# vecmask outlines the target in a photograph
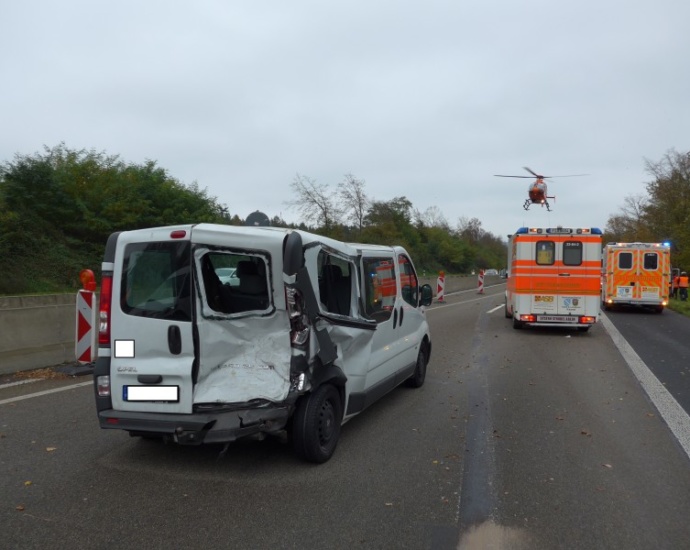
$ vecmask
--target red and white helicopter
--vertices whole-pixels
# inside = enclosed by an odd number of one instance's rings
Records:
[[[545,176],[537,173],[527,167],[522,167],[533,176],[505,175],[494,175],[497,177],[524,178],[530,178],[534,177],[537,179],[528,187],[528,194],[529,198],[524,201],[523,208],[527,211],[532,204],[539,204],[546,207],[548,211],[551,211],[548,199],[553,199],[555,203],[556,196],[548,196],[547,185],[545,180],[557,177],[574,177],[585,176],[589,174],[580,174],[556,176]]]

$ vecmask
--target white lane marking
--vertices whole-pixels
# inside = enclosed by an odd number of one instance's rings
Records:
[[[23,400],[55,393],[64,391],[85,386],[89,385],[93,385],[93,381],[89,381],[76,384],[72,385],[34,393],[16,397],[3,400],[0,400],[0,405],[11,403]]]
[[[494,297],[497,295],[485,295],[481,297],[460,302],[450,303],[439,302],[435,302],[433,307],[426,309],[427,312],[449,307],[452,307],[464,305],[483,300]]]
[[[494,312],[500,309],[505,306],[502,303],[494,308],[488,311],[487,310],[487,314],[493,313]]]
[[[45,380],[42,378],[36,378],[32,379],[27,379],[14,382],[1,385],[0,386],[0,390],[11,387],[25,384],[37,382],[41,380]]]
[[[690,417],[647,366],[615,327],[605,314],[601,311],[601,322],[632,371],[653,403],[690,459]]]

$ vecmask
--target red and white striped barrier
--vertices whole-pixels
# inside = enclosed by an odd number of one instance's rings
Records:
[[[437,282],[437,302],[444,302],[445,277],[445,272],[440,270],[439,275]]]
[[[478,293],[483,295],[484,291],[484,270],[479,270],[478,279]]]
[[[96,288],[95,277],[91,270],[83,270],[80,274],[80,278],[85,289],[78,291],[76,303],[76,335],[75,352],[77,361],[81,363],[90,363],[96,360],[96,321],[95,290]]]

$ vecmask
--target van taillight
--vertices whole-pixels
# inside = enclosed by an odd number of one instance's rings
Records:
[[[96,381],[98,393],[99,397],[106,397],[110,396],[110,375],[102,375],[97,377]]]
[[[300,291],[294,287],[286,286],[285,288],[287,309],[290,323],[290,341],[293,346],[302,346],[306,344],[309,334],[308,319],[305,310],[303,297]]]
[[[112,274],[106,275],[102,275],[100,299],[99,316],[99,334],[98,338],[99,344],[105,347],[110,347],[110,328],[111,312],[112,290]]]

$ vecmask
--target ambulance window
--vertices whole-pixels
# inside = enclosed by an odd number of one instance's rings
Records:
[[[552,241],[537,241],[536,246],[536,261],[537,265],[553,265],[555,260],[555,243]]]
[[[578,266],[582,264],[582,242],[578,241],[567,241],[563,243],[563,265],[574,266]]]
[[[362,263],[364,282],[364,303],[366,315],[380,323],[386,321],[391,317],[397,294],[397,286],[393,256],[376,258],[369,257],[363,258]]]
[[[618,256],[618,263],[619,269],[632,269],[632,252],[620,252]]]
[[[404,300],[414,307],[418,307],[418,282],[417,277],[411,262],[406,256],[400,255],[398,259],[401,283],[401,293]]]
[[[160,319],[167,319],[181,321],[191,321],[191,303],[190,248],[188,242],[151,242],[128,244],[125,249],[120,301],[122,311],[129,315]]]
[[[658,257],[657,253],[653,252],[648,252],[644,254],[643,265],[645,270],[656,270],[658,267]]]

